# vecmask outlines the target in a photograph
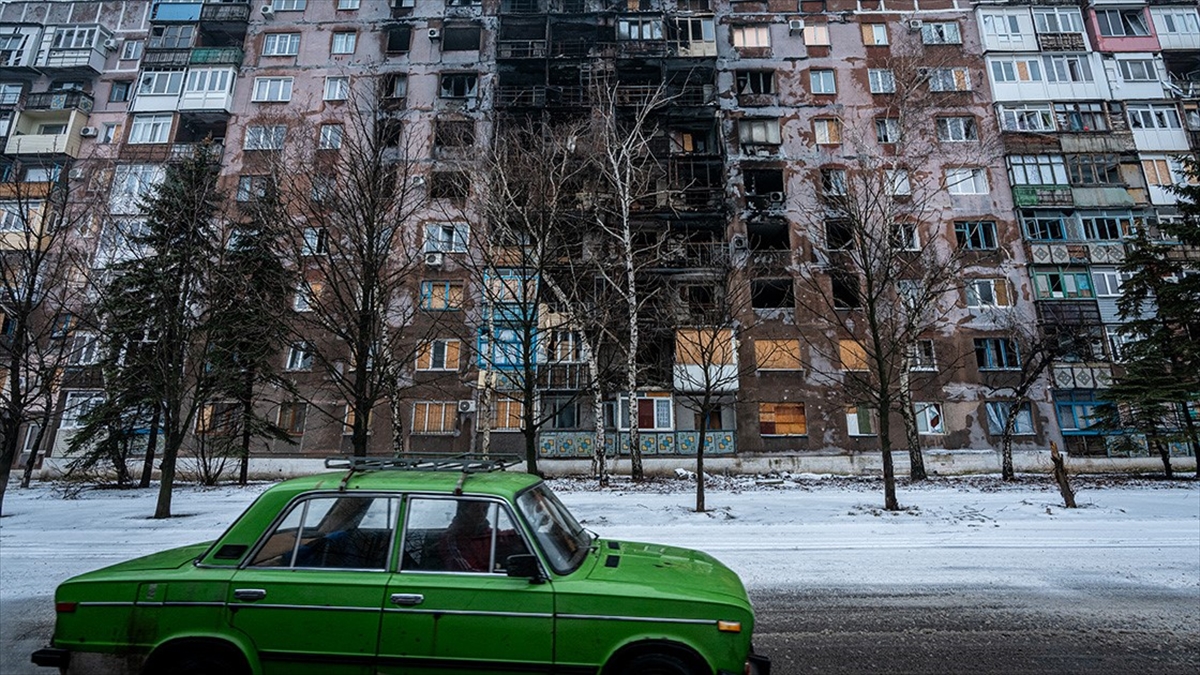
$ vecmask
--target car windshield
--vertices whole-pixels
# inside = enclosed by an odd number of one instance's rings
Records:
[[[560,574],[567,574],[579,567],[591,544],[592,537],[574,518],[551,491],[542,483],[517,496],[517,505],[526,521],[531,527],[552,568]]]

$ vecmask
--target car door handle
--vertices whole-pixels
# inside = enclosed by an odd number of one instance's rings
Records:
[[[255,601],[260,600],[266,597],[266,591],[263,589],[236,589],[234,592],[234,598],[243,601]]]
[[[424,600],[424,596],[420,594],[415,594],[398,593],[390,595],[390,600],[393,604],[403,606],[413,606],[421,604]]]

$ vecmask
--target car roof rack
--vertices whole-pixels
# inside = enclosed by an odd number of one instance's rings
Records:
[[[521,462],[517,456],[503,456],[479,455],[467,453],[458,455],[431,455],[389,458],[385,457],[347,457],[327,458],[324,463],[327,469],[347,470],[338,489],[344,491],[349,479],[357,472],[398,470],[411,471],[423,471],[462,472],[455,493],[461,495],[463,483],[469,474],[502,471]]]

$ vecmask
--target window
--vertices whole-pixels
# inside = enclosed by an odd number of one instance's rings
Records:
[[[1020,42],[1022,38],[1019,17],[1014,14],[981,14],[984,34],[992,41],[1001,42]]]
[[[847,177],[846,170],[842,169],[822,169],[820,173],[821,177],[821,187],[823,195],[834,196],[843,196],[847,194]]]
[[[639,429],[649,431],[668,431],[674,429],[673,418],[673,403],[669,394],[649,393],[636,397],[637,423]],[[630,416],[628,400],[628,396],[622,396],[619,401],[620,411],[619,429],[627,431],[630,427]]]
[[[971,142],[979,140],[977,125],[974,117],[938,117],[935,122],[937,138],[943,142]]]
[[[1120,173],[1117,155],[1099,154],[1089,154],[1087,155],[1070,155],[1065,158],[1069,177],[1071,185],[1107,185],[1123,183]]]
[[[140,59],[143,51],[144,42],[140,40],[127,40],[123,42],[120,60],[136,60]]]
[[[317,496],[300,501],[292,507],[256,554],[251,566],[256,567],[372,570],[382,571],[387,568],[399,510],[400,498],[383,496],[348,496],[343,494]]]
[[[291,100],[293,84],[293,77],[260,77],[255,79],[252,100],[256,102],[286,102]]]
[[[934,341],[927,339],[919,339],[911,348],[909,353],[910,359],[909,366],[910,370],[919,371],[936,371],[937,367],[934,348]]]
[[[360,0],[337,0],[337,10],[358,10],[360,7]]]
[[[639,41],[663,39],[663,24],[661,19],[645,17],[620,18],[617,23],[617,36],[619,40],[628,40]]]
[[[957,168],[945,170],[945,184],[950,194],[959,195],[986,194],[990,192],[986,169],[982,168]]]
[[[309,256],[322,255],[326,255],[329,251],[328,232],[326,228],[306,227],[303,232],[303,255]]]
[[[1059,213],[1031,212],[1022,212],[1021,219],[1027,238],[1034,241],[1061,241],[1067,238],[1066,217]]]
[[[579,401],[574,397],[555,397],[547,396],[542,398],[542,414],[549,417],[548,425],[551,430],[572,430],[581,428],[582,418]]]
[[[890,169],[885,171],[886,189],[888,194],[894,196],[906,196],[911,194],[911,185],[909,175],[907,169]]]
[[[325,77],[324,93],[323,98],[327,101],[339,101],[348,99],[350,92],[350,78],[346,76]]]
[[[104,144],[111,144],[119,137],[121,126],[115,123],[104,123],[101,127],[98,142]]]
[[[266,126],[252,125],[247,127],[244,145],[244,150],[283,150],[287,129],[286,125],[278,125]]]
[[[810,72],[810,91],[814,94],[836,94],[836,87],[835,74],[833,70],[821,69],[812,69]]]
[[[1013,185],[1068,185],[1068,180],[1064,157],[1057,155],[1009,155],[1008,159],[1010,178]]]
[[[277,420],[278,426],[290,435],[300,435],[304,433],[307,404],[300,402],[285,402],[280,404]]]
[[[839,361],[841,365],[841,370],[846,371],[867,371],[867,357],[866,352],[863,346],[859,341],[851,339],[841,339],[838,341],[839,353]]]
[[[285,370],[290,371],[311,371],[314,357],[312,347],[306,342],[295,343],[290,346],[287,361],[285,366]]]
[[[930,91],[935,92],[968,91],[972,89],[969,69],[965,67],[953,67],[951,68],[932,68],[929,72],[929,83]]]
[[[918,432],[922,435],[938,435],[946,433],[944,423],[943,411],[941,403],[913,402]]]
[[[1095,400],[1094,392],[1084,390],[1054,391],[1056,413],[1060,428],[1065,434],[1096,433],[1089,428],[1095,423],[1095,409],[1099,402]]]
[[[1020,368],[1020,361],[1016,341],[1010,338],[975,338],[974,347],[977,365],[980,370],[1008,370]]]
[[[1038,271],[1032,274],[1035,288],[1035,299],[1066,299],[1089,298],[1093,297],[1090,274],[1083,271],[1071,271],[1059,269],[1050,271]]]
[[[265,198],[271,185],[270,177],[266,175],[243,175],[239,177],[236,195],[236,200],[240,202],[251,202],[260,200]]]
[[[410,50],[412,30],[411,26],[407,24],[387,26],[387,35],[386,52],[390,54],[399,54],[406,53]]]
[[[91,331],[77,331],[71,335],[71,344],[67,362],[72,366],[87,366],[99,363],[101,356],[100,343],[98,334]]]
[[[129,80],[120,80],[111,82],[108,101],[111,102],[127,102],[129,101],[133,83]]]
[[[894,73],[891,69],[868,69],[869,88],[871,93],[876,94],[894,93],[896,89]]]
[[[1182,177],[1177,178],[1177,166],[1174,161],[1166,159],[1143,159],[1141,163],[1146,179],[1148,185],[1157,186],[1165,186],[1172,185],[1182,180]]]
[[[1070,33],[1083,33],[1083,22],[1082,17],[1078,9],[1065,7],[1052,8],[1034,8],[1034,18],[1035,28],[1038,33],[1047,34]]]
[[[511,396],[500,395],[492,402],[491,427],[493,431],[520,431],[523,427],[524,405],[522,401]]]
[[[1023,58],[1013,58],[994,58],[989,60],[993,79],[999,83],[1024,82],[1039,82],[1043,80],[1041,62],[1037,57]]]
[[[424,252],[461,253],[467,250],[469,231],[469,225],[465,223],[432,223],[425,226],[425,237]]]
[[[1125,37],[1146,36],[1150,35],[1143,8],[1133,9],[1097,10],[1095,14],[1098,27],[1102,36],[1111,37]]]
[[[546,359],[552,363],[579,363],[582,359],[579,340],[579,334],[574,331],[566,330],[552,330],[546,337],[546,341],[544,345]]]
[[[882,144],[894,144],[899,142],[901,137],[900,124],[899,119],[891,118],[880,118],[875,120],[876,140]]]
[[[768,48],[771,46],[769,25],[745,25],[743,26],[733,26],[730,31],[734,48]]]
[[[442,51],[446,52],[465,51],[476,51],[480,49],[482,32],[480,26],[474,25],[445,25],[442,32]]]
[[[356,47],[356,32],[352,31],[339,31],[333,33],[332,37],[331,52],[332,55],[343,55],[354,54]]]
[[[967,250],[993,250],[997,248],[997,229],[994,221],[956,221],[954,224],[956,241],[959,248]]]
[[[794,371],[802,369],[800,351],[800,344],[798,339],[756,339],[754,343],[756,364],[757,370],[779,370]]]
[[[926,45],[945,44],[961,44],[962,42],[960,30],[958,24],[954,22],[926,22],[921,25],[922,41]]]
[[[985,407],[989,434],[996,436],[1003,435],[1009,414],[1017,404],[1012,401],[991,401],[985,403]],[[1013,435],[1030,435],[1034,434],[1030,402],[1024,402],[1019,405],[1014,423]]]
[[[1003,104],[998,107],[1001,128],[1006,131],[1051,131],[1055,129],[1053,117],[1050,104]]]
[[[461,345],[461,341],[457,339],[436,339],[423,343],[418,347],[416,359],[416,369],[420,371],[441,370],[455,371],[459,368]]]
[[[775,72],[770,70],[762,71],[737,71],[736,76],[737,95],[758,95],[775,93]]]
[[[189,68],[184,89],[186,95],[190,93],[225,93],[230,91],[233,81],[233,72],[225,69],[213,69]]]
[[[815,144],[837,144],[841,143],[841,127],[839,119],[827,118],[825,119],[816,119],[813,121],[814,137]]]
[[[183,24],[153,26],[151,29],[149,41],[147,46],[153,49],[185,49],[191,47],[195,26]]]
[[[920,250],[920,243],[918,229],[916,224],[911,222],[898,222],[892,224],[891,228],[890,243],[891,247],[896,250],[907,250],[911,251]]]
[[[1011,305],[1008,280],[1000,277],[999,279],[973,279],[967,280],[965,285],[966,303],[969,308],[981,308],[1004,307]]]
[[[1191,35],[1200,34],[1200,19],[1198,19],[1196,11],[1180,8],[1161,8],[1156,14],[1155,26],[1159,34],[1184,34]]]
[[[1083,212],[1079,214],[1082,226],[1084,239],[1095,241],[1117,241],[1132,235],[1134,230],[1131,212],[1114,212],[1102,211],[1100,212]]]
[[[434,199],[444,199],[461,206],[465,202],[470,189],[470,182],[466,172],[458,171],[436,171],[431,174],[429,184],[429,196]]]
[[[33,209],[30,207],[22,208],[21,202],[0,202],[0,232],[22,232],[26,230],[26,221],[33,222],[31,218]]]
[[[262,50],[262,56],[266,57],[279,56],[297,56],[300,43],[300,33],[272,33],[264,35]]]
[[[827,25],[823,24],[814,24],[806,23],[803,33],[803,40],[806,46],[828,46],[831,44]]]
[[[807,436],[807,427],[804,403],[759,403],[759,423],[761,436]]]
[[[1110,128],[1107,111],[1102,103],[1055,103],[1054,108],[1055,120],[1060,131],[1083,132],[1108,131]]]
[[[1141,129],[1181,129],[1180,117],[1177,108],[1172,105],[1139,104],[1127,106],[1131,127],[1136,130]]]
[[[441,75],[439,94],[440,98],[475,98],[477,95],[478,73],[446,73]]]
[[[888,45],[888,36],[886,24],[861,24],[861,29],[864,46],[884,46]]]
[[[357,414],[352,403],[346,403],[343,421],[343,435],[352,435],[354,426],[356,422]],[[367,413],[366,434],[372,434],[371,428],[374,417],[372,410]],[[368,360],[368,369],[371,369],[371,362]]]
[[[184,75],[183,71],[148,71],[143,73],[140,79],[137,92],[139,96],[154,95],[178,95],[182,89]]]
[[[324,284],[317,281],[303,281],[298,285],[293,298],[293,310],[299,312],[307,312],[312,311],[314,304],[321,294]]]
[[[67,391],[60,424],[61,429],[77,429],[84,426],[84,417],[104,401],[104,393],[97,391]]]
[[[470,147],[475,144],[475,123],[471,121],[445,120],[438,120],[435,122],[434,143],[435,148],[459,148]]]
[[[325,124],[320,126],[320,131],[318,149],[329,150],[341,149],[344,131],[344,126],[341,124]]]
[[[789,309],[795,307],[794,285],[790,278],[782,279],[752,279],[751,284],[751,301],[753,309]]]
[[[528,549],[518,532],[508,508],[496,502],[477,500],[413,499],[407,509],[407,531],[404,538],[403,568],[441,572],[464,572],[504,574],[508,558],[513,555],[528,554]]]
[[[132,123],[128,143],[133,144],[148,144],[165,143],[169,140],[173,119],[173,114],[166,113],[164,114],[145,114],[135,115]]]
[[[412,433],[417,434],[452,434],[455,430],[455,423],[457,416],[457,401],[438,402],[434,401],[416,402],[413,409],[413,418],[411,423]]]
[[[1122,285],[1123,279],[1121,274],[1115,271],[1094,270],[1092,272],[1093,283],[1096,297],[1119,297],[1123,294],[1122,289]]]
[[[781,145],[781,136],[780,123],[778,119],[743,119],[738,122],[739,136],[739,142],[743,145]]]
[[[846,414],[847,430],[848,435],[853,436],[866,436],[875,435],[877,426],[877,414],[875,409],[859,405],[857,406],[848,406]]]
[[[1093,82],[1093,77],[1090,61],[1086,55],[1057,55],[1055,56],[1043,56],[1043,62],[1047,81],[1068,83]]]
[[[302,11],[305,9],[307,0],[273,0],[272,6],[275,11]]]
[[[1118,61],[1122,79],[1128,82],[1155,82],[1159,80],[1157,67],[1155,61],[1151,59],[1132,59]]]

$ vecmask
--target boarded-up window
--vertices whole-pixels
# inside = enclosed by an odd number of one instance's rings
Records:
[[[437,339],[419,345],[416,363],[417,370],[457,370],[459,363],[461,347],[461,342],[456,339]]]
[[[453,401],[447,402],[418,402],[414,404],[414,412],[411,427],[414,434],[445,434],[454,432],[454,424],[457,413],[457,403]]]
[[[755,340],[755,351],[756,365],[759,370],[801,370],[800,344],[798,339],[761,340]]]
[[[729,365],[733,363],[732,332],[728,329],[706,328],[693,328],[676,330],[676,345],[675,362],[681,365]]]
[[[839,358],[843,370],[850,371],[862,371],[867,370],[867,359],[865,350],[861,343],[855,340],[849,339],[843,339],[839,341]]]
[[[502,431],[518,431],[522,429],[523,403],[519,400],[508,397],[500,397],[494,402],[491,423],[493,430]]]
[[[807,435],[807,427],[804,403],[759,403],[760,436],[800,436]]]

